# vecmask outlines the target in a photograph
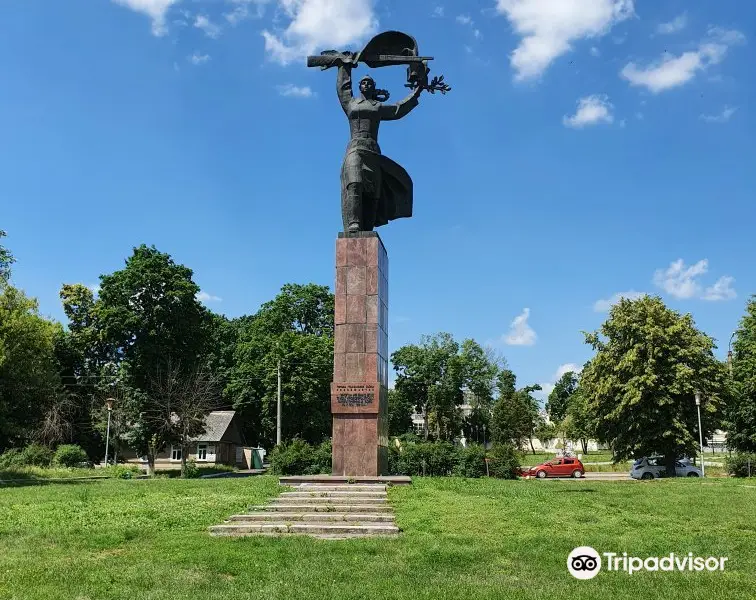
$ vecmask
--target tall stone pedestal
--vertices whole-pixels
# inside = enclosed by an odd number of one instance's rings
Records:
[[[335,306],[334,371],[331,393],[331,408],[333,417],[332,462],[333,474],[343,476],[377,476],[386,474],[388,467],[388,409],[387,405],[388,365],[388,257],[380,237],[374,232],[362,232],[358,234],[339,234],[336,246],[336,283]]]

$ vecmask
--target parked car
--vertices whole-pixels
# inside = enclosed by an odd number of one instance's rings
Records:
[[[666,466],[664,461],[664,457],[644,457],[634,461],[630,474],[630,478],[649,480],[666,476]],[[675,473],[677,477],[701,477],[702,473],[700,469],[690,464],[689,459],[681,459],[676,461],[675,466]]]
[[[550,460],[538,465],[520,470],[523,477],[535,477],[541,479],[548,477],[570,477],[579,478],[583,476],[585,472],[585,468],[579,459],[571,457],[561,457]]]

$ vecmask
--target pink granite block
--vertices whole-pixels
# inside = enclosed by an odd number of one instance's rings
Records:
[[[336,244],[336,266],[338,267],[347,266],[347,245],[348,239],[338,238]]]
[[[366,266],[351,266],[347,268],[347,294],[352,295],[365,295],[366,291]]]
[[[367,324],[365,330],[365,351],[368,353],[379,353],[379,345],[378,338],[379,334],[377,325],[373,324]]]
[[[367,242],[366,247],[366,265],[379,267],[379,257],[382,247],[380,240],[377,238],[367,238],[365,241]]]
[[[378,324],[380,317],[379,313],[380,305],[379,298],[376,294],[371,296],[366,296],[366,322],[372,324]]]
[[[359,266],[363,267],[366,266],[366,246],[365,242],[369,240],[365,238],[347,238],[347,264],[350,266]]]
[[[342,353],[346,352],[346,342],[348,335],[347,325],[340,324],[335,326],[334,337],[334,353]]]
[[[366,353],[365,357],[364,376],[366,381],[374,382],[379,380],[378,377],[378,362],[380,359],[376,353]]]
[[[346,329],[345,351],[348,353],[365,353],[365,324],[348,324],[344,326]]]
[[[366,353],[354,353],[348,352],[346,355],[346,381],[353,382],[362,382],[366,381],[365,374],[365,361]]]
[[[374,295],[378,294],[379,286],[379,281],[380,275],[377,266],[371,265],[366,266],[366,295]]]
[[[366,296],[362,295],[355,296],[349,295],[346,298],[346,314],[347,322],[351,324],[364,323],[366,322]]]
[[[346,353],[334,353],[334,370],[333,381],[338,382],[342,382],[346,381]]]
[[[342,266],[337,268],[336,273],[336,284],[335,295],[347,295],[347,267]]]
[[[343,324],[347,322],[347,317],[348,313],[347,308],[347,295],[338,295],[338,293],[335,297],[334,312],[334,321],[335,325],[339,325]]]

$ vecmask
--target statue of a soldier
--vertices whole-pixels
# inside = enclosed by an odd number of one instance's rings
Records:
[[[418,104],[418,99],[423,90],[447,92],[451,89],[443,81],[443,77],[435,78],[429,84],[427,62],[431,57],[418,57],[415,39],[400,32],[387,32],[377,36],[359,53],[329,51],[308,59],[308,66],[338,67],[337,90],[341,105],[349,121],[350,137],[341,171],[341,196],[344,231],[350,233],[369,231],[394,219],[412,216],[413,186],[411,178],[402,167],[382,154],[378,142],[380,121],[400,119],[410,113]],[[404,64],[408,65],[408,87],[413,89],[408,96],[396,104],[385,104],[390,94],[385,90],[377,89],[373,78],[367,75],[359,81],[359,96],[354,96],[352,86],[352,70],[360,61],[373,67]]]

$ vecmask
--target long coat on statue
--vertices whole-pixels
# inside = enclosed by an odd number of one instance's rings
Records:
[[[412,97],[395,104],[386,104],[360,96],[355,98],[352,91],[351,69],[340,66],[337,81],[339,98],[343,109],[349,120],[350,138],[341,172],[341,188],[342,200],[346,197],[348,185],[354,183],[362,184],[365,214],[374,214],[371,228],[387,224],[390,220],[412,216],[413,196],[413,186],[411,178],[401,166],[382,154],[377,141],[380,122],[386,120],[395,120],[404,116],[418,104],[418,100]]]

